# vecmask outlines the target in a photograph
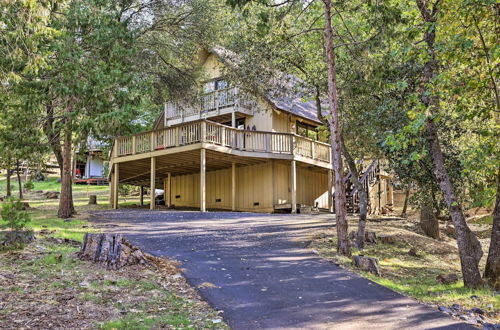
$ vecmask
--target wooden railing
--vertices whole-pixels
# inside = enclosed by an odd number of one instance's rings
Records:
[[[129,137],[120,137],[115,140],[113,157],[120,157],[187,145],[204,142],[237,150],[263,153],[295,155],[320,161],[330,163],[331,152],[330,145],[290,133],[270,132],[235,129],[221,124],[205,120],[201,120],[163,129],[140,133]]]
[[[251,109],[250,104],[250,98],[235,87],[227,88],[210,92],[197,96],[192,100],[181,100],[167,103],[165,111],[166,119],[173,119],[186,117],[194,115],[198,115],[202,117],[212,112],[218,112],[225,108],[234,107],[238,107],[246,112]]]

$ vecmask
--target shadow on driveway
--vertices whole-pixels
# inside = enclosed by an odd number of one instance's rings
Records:
[[[225,212],[212,212],[152,211],[131,209],[94,213],[93,221],[104,225],[108,224],[119,225],[105,228],[110,232],[123,233],[131,242],[154,255],[171,257],[181,261],[185,276],[189,283],[196,287],[205,282],[213,284],[217,288],[199,288],[199,292],[215,309],[223,311],[222,315],[233,329],[473,329],[473,327],[457,321],[441,313],[320,258],[306,248],[308,234],[315,230],[334,226],[331,215],[290,215]]]

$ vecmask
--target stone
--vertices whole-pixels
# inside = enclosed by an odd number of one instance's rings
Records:
[[[59,192],[55,191],[48,191],[44,193],[45,197],[48,199],[58,199],[59,197]]]
[[[455,239],[456,239],[456,232],[454,227],[455,226],[447,224],[444,230],[444,231],[446,235]]]
[[[365,232],[365,242],[376,244],[377,242],[377,237],[375,232]]]
[[[64,219],[64,222],[70,222],[73,220],[70,218],[66,218],[68,219]]]
[[[441,274],[436,277],[436,281],[439,283],[444,284],[452,284],[458,282],[458,276],[455,274],[452,273],[448,274]]]
[[[35,239],[34,232],[32,231],[0,231],[0,246],[17,246],[27,244],[31,242]]]
[[[413,247],[408,251],[408,255],[415,257],[418,257],[417,250],[415,247]]]
[[[458,304],[455,303],[451,305],[451,308],[457,311],[460,311],[461,310],[461,306]]]
[[[43,190],[37,190],[33,192],[35,193],[39,193],[39,194],[43,193]]]
[[[493,304],[490,304],[486,305],[486,308],[491,309],[493,309]]]
[[[481,308],[475,307],[470,310],[474,313],[478,314],[482,314],[480,315],[484,314],[484,312]]]
[[[452,314],[453,313],[452,310],[444,306],[439,306],[438,309],[440,311],[448,314]]]
[[[483,330],[500,330],[500,324],[484,323],[483,326]]]
[[[359,255],[361,256],[355,256],[353,257],[353,261],[356,267],[360,268],[362,270],[367,271],[375,275],[380,276],[381,276],[381,274],[379,264],[377,259],[363,256]]]
[[[472,295],[471,294],[470,299],[475,300],[479,299],[480,298],[476,295]]]
[[[439,239],[440,238],[439,231],[439,224],[438,220],[430,208],[423,206],[422,206],[420,214],[420,225],[425,234],[430,237],[435,239]]]
[[[381,243],[386,244],[394,244],[396,242],[396,238],[393,236],[379,236],[378,238]]]

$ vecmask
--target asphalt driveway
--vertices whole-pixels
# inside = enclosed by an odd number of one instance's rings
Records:
[[[131,209],[95,213],[93,221],[101,223],[108,231],[124,233],[131,242],[154,255],[172,257],[182,262],[185,277],[194,287],[207,282],[216,287],[201,287],[198,292],[216,309],[223,311],[222,315],[233,329],[469,329],[473,328],[428,307],[350,272],[320,258],[307,248],[307,235],[315,230],[333,225],[329,215],[278,215],[224,212],[210,212],[152,211]]]

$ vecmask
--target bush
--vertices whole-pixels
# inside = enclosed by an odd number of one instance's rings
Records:
[[[3,203],[2,208],[0,214],[3,221],[7,223],[0,223],[0,228],[9,228],[14,231],[19,231],[24,229],[27,223],[31,221],[29,214],[24,209],[24,204],[19,199],[9,198]]]
[[[33,184],[32,180],[28,180],[30,181],[27,181],[24,185],[25,190],[28,191],[33,190],[34,188],[34,182]]]

